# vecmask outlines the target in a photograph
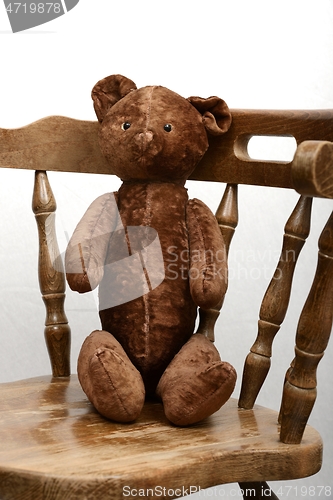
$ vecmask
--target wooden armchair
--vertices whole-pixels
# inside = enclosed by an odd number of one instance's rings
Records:
[[[36,170],[33,203],[39,234],[39,283],[46,309],[45,336],[54,375],[1,384],[0,389],[0,499],[24,500],[122,499],[141,496],[177,498],[215,485],[238,482],[245,498],[277,498],[265,482],[306,477],[320,471],[322,456],[322,441],[320,436],[307,422],[316,397],[316,369],[328,342],[332,324],[333,296],[333,216],[325,223],[320,237],[317,272],[301,315],[296,336],[295,358],[286,374],[280,413],[254,404],[269,370],[272,342],[286,314],[296,260],[309,233],[312,197],[333,198],[333,111],[269,111],[233,110],[233,125],[225,137],[213,139],[208,153],[193,174],[192,179],[227,183],[226,188],[216,215],[228,247],[238,222],[237,184],[249,184],[294,189],[300,193],[300,199],[286,224],[280,261],[262,302],[257,337],[245,362],[240,400],[231,399],[220,411],[199,424],[186,428],[173,427],[165,418],[160,403],[147,403],[141,416],[133,424],[119,424],[108,421],[95,412],[80,388],[76,375],[69,375],[70,330],[64,310],[65,280],[56,240],[54,221],[56,205],[46,171],[58,171],[112,174],[98,149],[97,140],[98,123],[50,116],[21,129],[0,130],[0,167]],[[292,162],[253,161],[247,153],[248,142],[253,135],[294,136],[298,146]],[[199,331],[214,341],[214,326],[219,313],[218,309],[200,312]]]

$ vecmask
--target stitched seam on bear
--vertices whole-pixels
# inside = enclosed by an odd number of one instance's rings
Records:
[[[100,358],[100,354],[102,354],[102,352],[96,352],[96,356],[104,371],[109,381],[111,386],[119,401],[123,409],[127,415],[131,415],[130,414],[124,405],[122,400],[118,393],[117,389],[113,383],[111,378],[103,362]],[[114,353],[115,355],[117,354],[115,353]]]
[[[123,228],[124,226],[125,239],[129,255],[130,257],[132,254],[131,246],[130,244],[130,240],[128,232],[127,226],[124,225]]]
[[[108,195],[105,200],[99,215],[97,219],[93,228],[92,229],[91,234],[89,239],[90,243],[89,248],[89,256],[88,261],[86,267],[86,269],[89,269],[89,266],[91,258],[92,239],[94,238],[94,234],[96,230],[97,225],[100,220],[106,209],[107,202],[108,202],[112,194],[114,197],[114,193],[108,193]]]
[[[147,295],[144,295],[143,298],[145,315],[143,328],[145,335],[145,362],[148,358],[150,353],[150,347],[149,343],[150,339],[149,335],[150,333],[150,318],[149,299]],[[146,188],[146,204],[144,216],[143,220],[144,226],[150,226],[152,217],[151,208],[151,193],[149,189],[149,185],[147,183]],[[144,265],[142,257],[140,252],[140,256],[143,267],[144,272],[147,282],[149,288],[151,291],[151,286],[147,271]]]
[[[193,210],[194,216],[197,222],[197,229],[199,237],[203,245],[204,249],[204,264],[205,270],[203,274],[202,287],[203,294],[206,287],[207,262],[206,255],[206,243],[205,239],[204,234],[201,229],[200,220],[196,212],[195,206],[193,206]]]
[[[147,134],[149,126],[151,113],[151,108],[152,96],[154,88],[153,86],[150,91],[146,114],[146,124],[144,130],[144,132],[142,138],[142,153],[145,153],[144,152],[146,148],[147,138]],[[145,154],[142,154],[141,159],[141,160],[144,166],[146,162]]]
[[[155,87],[152,87],[151,90],[150,94],[149,99],[147,110],[147,115],[145,131],[146,132],[148,131],[148,127],[150,122],[151,109],[152,95]]]
[[[145,319],[144,323],[143,328],[145,335],[145,354],[143,366],[147,365],[147,361],[149,356],[150,350],[149,340],[150,340],[149,334],[150,332],[150,310],[149,306],[148,293],[143,296],[144,309]]]
[[[87,274],[87,271],[85,265],[83,254],[82,247],[81,243],[78,244],[79,248],[79,252],[80,258],[82,269],[84,276],[88,275]]]

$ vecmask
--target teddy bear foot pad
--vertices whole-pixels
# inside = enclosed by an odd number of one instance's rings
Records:
[[[141,412],[145,398],[145,390],[141,375],[131,362],[122,347],[110,333],[103,331],[94,331],[85,341],[81,349],[78,362],[78,374],[81,385],[88,398],[97,410],[104,416],[112,420],[120,422],[129,422],[135,420]]]
[[[194,334],[174,358],[162,376],[158,386],[157,391],[163,401],[165,415],[173,423],[180,426],[186,426],[196,423],[213,414],[228,400],[234,389],[236,381],[236,371],[229,363],[221,361],[218,351],[215,347],[207,338],[200,334]]]

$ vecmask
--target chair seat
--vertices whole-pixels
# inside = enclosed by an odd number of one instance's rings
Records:
[[[172,498],[181,496],[179,492],[189,493],[189,488],[204,488],[228,482],[287,480],[315,474],[320,468],[322,453],[322,440],[316,430],[307,426],[301,445],[287,445],[279,441],[277,412],[256,405],[253,410],[238,409],[236,400],[232,399],[217,413],[200,423],[187,428],[181,428],[171,425],[164,416],[162,404],[155,402],[146,403],[142,413],[136,422],[129,424],[121,424],[108,421],[99,415],[87,400],[80,386],[76,374],[68,378],[39,377],[1,385],[0,420],[0,497],[6,499],[24,500],[57,499],[65,500],[102,498],[115,500],[141,496],[152,497],[162,490]]]

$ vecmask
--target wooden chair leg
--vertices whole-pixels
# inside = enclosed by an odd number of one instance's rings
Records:
[[[254,499],[258,499],[269,498],[275,500],[279,500],[277,496],[274,493],[266,482],[247,482],[245,483],[239,483],[242,493],[244,500],[250,498]]]

